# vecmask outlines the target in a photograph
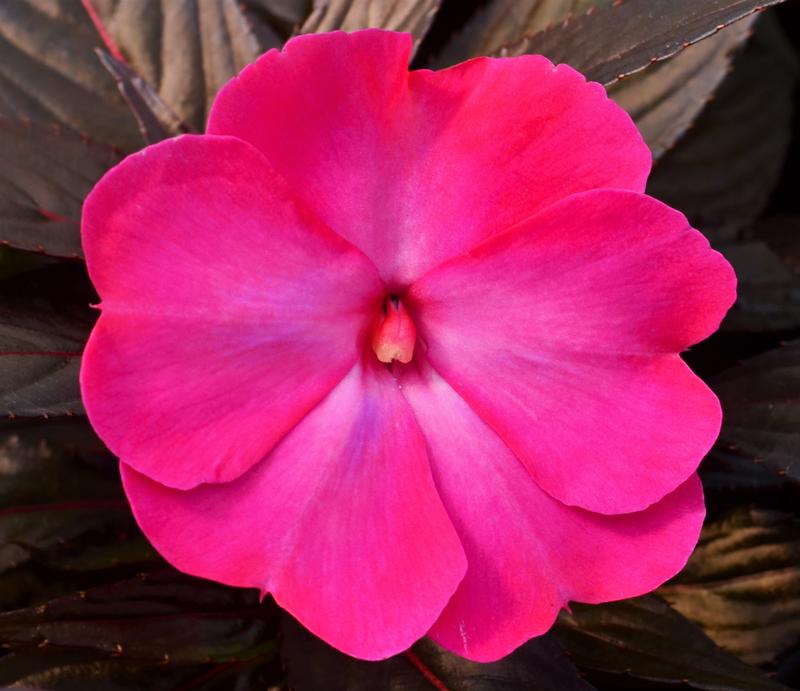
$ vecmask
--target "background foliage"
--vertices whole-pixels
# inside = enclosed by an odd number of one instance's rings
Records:
[[[70,690],[248,689],[549,690],[699,689],[712,691],[800,689],[800,247],[800,144],[797,99],[800,6],[792,2],[762,13],[765,0],[274,0],[1,0],[0,16],[0,414],[0,555],[0,687]],[[137,529],[123,497],[114,461],[83,418],[77,379],[83,345],[95,317],[93,292],[81,259],[79,223],[82,200],[103,172],[144,143],[202,128],[213,96],[224,82],[263,51],[280,45],[294,33],[369,26],[409,31],[415,36],[415,66],[443,67],[480,54],[507,55],[536,52],[573,65],[603,84],[637,121],[657,161],[649,192],[686,212],[735,266],[740,279],[739,301],[720,332],[686,357],[720,395],[726,415],[721,438],[701,468],[710,513],[699,547],[684,572],[653,595],[598,607],[575,606],[546,637],[535,639],[499,663],[480,665],[452,657],[427,640],[387,662],[369,663],[346,658],[306,632],[268,600],[259,605],[256,594],[182,576],[161,561]]]

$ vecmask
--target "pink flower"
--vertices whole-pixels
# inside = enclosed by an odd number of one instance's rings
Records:
[[[408,71],[410,36],[370,30],[300,37],[259,59],[219,92],[204,136],[184,136],[146,148],[107,173],[86,201],[82,230],[90,274],[102,298],[102,313],[85,352],[81,383],[94,428],[120,458],[124,486],[140,526],[163,556],[183,572],[267,592],[318,636],[351,655],[373,659],[400,652],[426,633],[448,649],[475,660],[495,660],[549,627],[568,600],[596,603],[646,593],[680,570],[695,544],[704,514],[702,489],[694,471],[720,429],[720,404],[677,354],[714,331],[734,299],[735,277],[729,265],[679,213],[643,194],[651,155],[628,116],[580,73],[537,56],[473,60],[444,71]]]

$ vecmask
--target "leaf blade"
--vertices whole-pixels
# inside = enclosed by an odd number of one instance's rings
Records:
[[[11,417],[28,417],[83,414],[78,381],[78,375],[83,347],[95,317],[89,306],[90,296],[81,307],[69,301],[75,294],[62,284],[62,276],[74,276],[74,272],[63,271],[59,266],[30,273],[2,283],[0,297],[0,412]]]
[[[100,44],[100,38],[81,4],[70,0],[54,0],[47,4],[31,0],[0,3],[0,114],[18,118],[26,118],[46,126],[57,122],[77,133],[90,134],[96,141],[125,150],[138,149],[139,134],[114,83],[94,55],[94,47]]]
[[[768,678],[759,670],[751,667],[718,648],[702,631],[655,596],[644,597],[601,605],[574,605],[572,614],[563,614],[554,630],[556,636],[582,669],[610,674],[617,678],[626,678],[681,685],[704,691],[778,691],[787,688]]]
[[[68,130],[44,126],[36,123],[0,117],[0,146],[4,153],[4,163],[0,173],[0,242],[15,248],[40,252],[53,256],[72,258],[82,258],[80,231],[82,201],[100,177],[121,159],[119,152],[107,146],[94,143]]]
[[[193,132],[191,128],[178,117],[153,89],[150,85],[139,76],[125,63],[103,50],[97,49],[98,58],[115,79],[122,94],[136,119],[145,142],[151,144],[179,134]]]
[[[244,591],[190,578],[171,571],[143,574],[137,578],[92,588],[84,592],[52,600],[42,605],[0,614],[0,640],[8,649],[23,651],[36,647],[44,640],[56,647],[89,650],[119,658],[178,664],[239,661],[260,652],[260,647],[271,638],[276,613],[272,607],[258,604],[258,594],[251,590]]]
[[[197,131],[204,130],[211,103],[222,86],[267,49],[280,47],[287,36],[287,21],[293,21],[305,13],[306,3],[301,0],[208,0],[202,3],[195,0],[161,0],[144,3],[139,0],[92,0],[105,28],[126,59],[129,67],[176,114],[178,119]]]
[[[675,55],[689,46],[713,35],[725,27],[771,5],[779,4],[782,0],[642,0],[628,0],[624,2],[598,7],[593,12],[584,14],[505,47],[498,52],[503,55],[518,55],[526,53],[537,53],[545,55],[555,62],[566,62],[585,74],[588,79],[608,85]],[[610,39],[605,41],[590,41],[591,37],[598,33]]]
[[[716,377],[711,384],[720,399],[724,410],[723,425],[718,444],[795,481],[800,481],[800,403],[796,395],[800,385],[800,339],[750,359]]]
[[[752,15],[685,50],[664,63],[651,66],[645,71],[611,86],[608,94],[632,116],[649,146],[656,161],[679,141],[701,112],[729,71],[733,54],[748,38],[756,17]],[[494,0],[477,12],[461,33],[447,45],[435,61],[436,67],[445,67],[460,61],[485,54],[497,54],[505,45],[518,43],[527,37],[587,10],[612,5],[612,0],[587,1],[578,0]]]
[[[672,583],[661,588],[660,592],[675,608],[700,626],[721,646],[753,664],[764,664],[772,661],[800,641],[800,526],[800,521],[784,512],[759,509],[741,509],[706,525],[697,549],[684,572]]]
[[[535,688],[539,691],[592,691],[593,687],[585,682],[553,638],[546,636],[532,640],[502,660],[492,663],[476,663],[451,654],[427,639],[420,641],[409,651],[411,655],[400,654],[384,661],[369,662],[352,658],[339,652],[311,634],[287,614],[283,622],[284,638],[282,656],[287,666],[290,685],[298,691],[366,691],[389,688],[399,691],[432,691],[440,683],[449,691],[521,691]]]
[[[315,0],[313,10],[298,33],[316,33],[336,30],[353,31],[366,28],[380,28],[411,33],[414,38],[414,52],[418,48],[429,28],[441,4],[441,0],[407,0],[403,2],[386,2],[382,0]]]

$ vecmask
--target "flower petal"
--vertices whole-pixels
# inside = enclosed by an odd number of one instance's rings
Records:
[[[102,298],[102,315],[87,345],[80,374],[84,401],[94,429],[123,461],[161,483],[180,488],[233,479],[266,455],[276,442],[348,372],[358,358],[360,339],[370,307],[380,299],[381,283],[368,259],[298,206],[261,154],[247,144],[229,137],[185,137],[150,147],[124,161],[104,177],[84,203],[83,238],[90,274]]]
[[[544,490],[567,504],[609,514],[642,510],[670,493],[692,474],[718,434],[721,416],[717,397],[688,369],[676,352],[712,333],[735,298],[735,277],[730,266],[679,213],[648,197],[625,191],[595,191],[572,197],[465,255],[435,269],[412,288],[407,300],[432,364],[514,451]]]
[[[254,586],[273,593],[277,602],[323,639],[348,654],[369,659],[384,658],[407,648],[433,624],[465,573],[466,563],[462,548],[434,487],[423,440],[409,407],[386,370],[376,365],[368,371],[357,366],[276,448],[268,458],[245,475],[228,484],[209,485],[183,492],[162,487],[122,464],[125,488],[141,528],[164,557],[180,570],[235,586]]]
[[[360,32],[301,36],[291,40],[281,52],[271,50],[224,87],[213,105],[208,126],[209,133],[235,135],[256,145],[297,190],[306,190],[306,200],[327,224],[371,257],[388,283],[406,284],[447,258],[467,250],[485,238],[502,231],[568,194],[606,186],[643,191],[650,166],[650,153],[628,115],[607,97],[604,89],[567,66],[555,67],[541,55],[508,59],[479,58],[440,72],[407,70],[412,38],[407,35],[368,29]]]
[[[696,474],[657,504],[640,513],[608,517],[563,505],[541,490],[503,442],[437,374],[427,371],[422,375],[410,371],[402,380],[403,390],[426,437],[436,485],[465,548],[468,564],[467,574],[429,635],[442,645],[460,655],[485,663],[502,657],[527,640],[548,630],[562,607],[570,600],[597,603],[641,595],[660,585],[683,567],[697,541],[704,515],[702,488]]]

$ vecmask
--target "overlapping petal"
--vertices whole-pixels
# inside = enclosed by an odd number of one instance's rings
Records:
[[[401,379],[403,390],[425,435],[437,487],[464,547],[468,562],[467,575],[429,634],[438,642],[458,654],[482,662],[500,658],[533,636],[547,632],[561,608],[570,600],[595,603],[635,596],[650,591],[678,572],[684,565],[696,543],[705,512],[701,485],[696,475],[647,511],[619,516],[607,516],[565,506],[542,491],[504,443],[438,375],[423,365],[422,370],[407,369]]]
[[[246,143],[226,137],[184,137],[150,147],[124,161],[103,178],[86,201],[83,219],[83,238],[91,277],[102,299],[103,312],[86,348],[81,375],[84,401],[93,426],[111,449],[131,466],[165,485],[182,488],[235,478],[262,458],[289,429],[339,382],[360,356],[360,337],[383,287],[372,264],[362,253],[323,226],[297,202],[260,153]]]
[[[572,196],[504,234],[435,269],[410,289],[409,300],[431,363],[507,443],[547,493],[568,504],[608,514],[643,510],[682,484],[696,468],[718,434],[721,414],[716,398],[675,353],[711,334],[735,298],[735,277],[730,266],[679,213],[650,198],[626,191],[596,191]]]
[[[650,166],[650,153],[627,114],[607,98],[604,89],[565,65],[555,67],[541,55],[504,59],[479,58],[443,71],[407,71],[412,38],[405,34],[368,30],[351,34],[337,33],[296,37],[280,52],[271,50],[223,88],[214,103],[207,131],[238,136],[259,148],[330,227],[362,249],[374,261],[387,283],[405,285],[452,255],[458,254],[569,194],[597,188],[612,187],[643,191]]]
[[[156,548],[179,570],[232,585],[255,586],[267,591],[312,631],[344,652],[367,659],[384,658],[407,648],[433,624],[464,575],[466,563],[461,545],[434,487],[424,441],[410,409],[388,372],[377,363],[357,367],[278,445],[269,457],[234,482],[202,486],[188,491],[170,490],[122,464],[123,480],[137,520]]]

